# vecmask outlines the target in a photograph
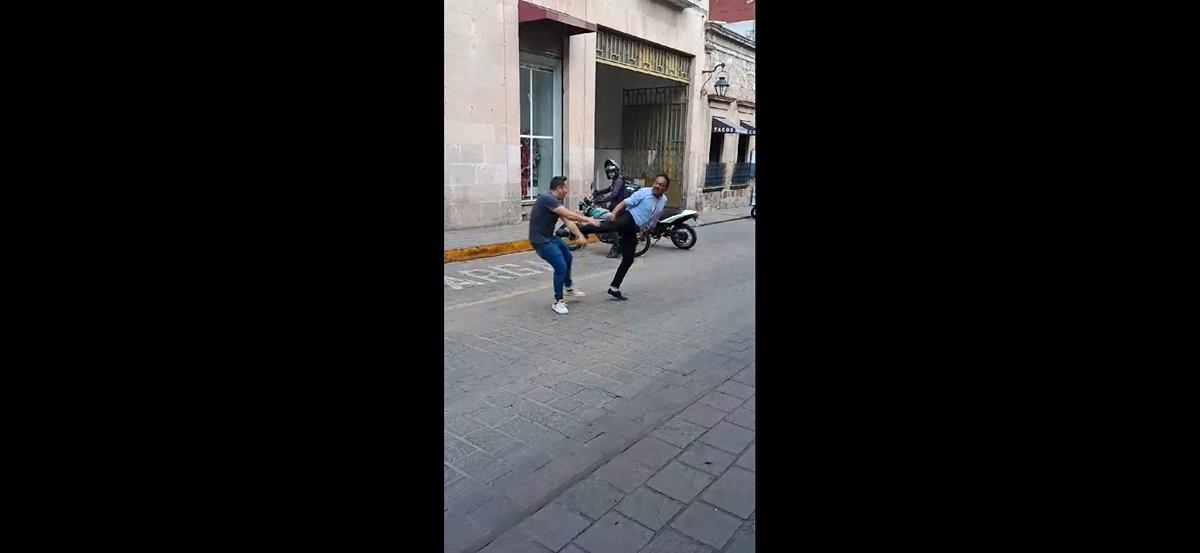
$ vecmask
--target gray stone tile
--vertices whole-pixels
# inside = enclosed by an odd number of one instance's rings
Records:
[[[512,466],[493,456],[481,451],[475,451],[456,461],[453,465],[476,481],[484,483],[490,482],[506,474],[512,470]]]
[[[735,460],[735,456],[731,454],[701,442],[695,442],[678,457],[678,461],[715,476],[722,474]]]
[[[626,493],[631,493],[644,483],[654,474],[654,470],[643,465],[625,458],[618,457],[611,460],[596,471],[593,476],[609,483]]]
[[[444,485],[444,505],[450,503],[476,487],[476,484],[466,477],[459,477]]]
[[[564,397],[562,398],[556,399],[548,403],[548,406],[564,412],[570,413],[578,409],[584,405],[582,402],[569,398]]]
[[[648,486],[681,502],[688,503],[693,499],[707,486],[713,481],[712,477],[703,472],[685,465],[676,461],[664,468],[647,481]]]
[[[588,553],[577,546],[573,544],[569,544],[558,553]]]
[[[756,411],[756,403],[757,395],[747,400],[742,406],[742,407],[747,409],[751,411]]]
[[[736,465],[752,471],[756,471],[755,461],[756,443],[750,446],[735,463]]]
[[[482,427],[464,436],[466,441],[487,452],[494,453],[514,442],[513,438],[490,428]]]
[[[677,447],[684,448],[705,432],[705,427],[685,421],[677,417],[665,422],[653,432],[653,435]]]
[[[702,499],[707,502],[744,519],[748,518],[755,510],[755,473],[735,466],[731,468],[704,492]]]
[[[755,388],[733,380],[728,380],[716,389],[716,391],[722,393],[740,398],[744,400],[752,397],[755,393]]]
[[[756,553],[755,544],[756,528],[753,520],[745,523],[736,531],[734,535],[725,548],[725,553]]]
[[[568,381],[563,381],[553,387],[554,390],[567,396],[573,396],[586,389],[582,386]]]
[[[498,426],[497,429],[534,448],[551,446],[561,440],[562,436],[549,428],[534,423],[519,417],[515,417]]]
[[[625,497],[625,493],[605,481],[595,478],[589,478],[577,483],[561,495],[557,501],[569,509],[581,513],[594,520],[598,519],[615,506]]]
[[[742,404],[744,400],[740,398],[725,394],[720,392],[715,391],[706,395],[697,401],[698,403],[710,406],[726,412],[730,413]]]
[[[538,542],[554,551],[558,551],[592,523],[583,517],[555,503],[547,505],[521,523],[517,528],[523,533]]]
[[[749,367],[737,373],[732,379],[750,386],[756,386],[756,369],[753,367]]]
[[[563,395],[548,388],[544,387],[539,387],[524,396],[525,397],[541,404],[547,404],[557,399],[564,397]]]
[[[444,465],[444,486],[460,476],[454,469],[447,465]]]
[[[449,463],[456,461],[477,448],[447,433],[444,433],[444,462]]]
[[[623,499],[616,507],[617,511],[655,531],[661,529],[685,505],[643,486]]]
[[[517,531],[509,531],[499,537],[483,549],[478,553],[552,553],[552,551]]]
[[[679,414],[678,418],[697,424],[706,428],[710,428],[714,426],[724,418],[727,413],[713,407],[699,403],[694,403]]]
[[[696,502],[688,507],[670,526],[697,540],[718,549],[722,549],[742,523],[740,519],[720,511],[714,507],[700,502]]]
[[[755,412],[747,409],[744,406],[739,408],[724,419],[739,426],[747,428],[751,430],[755,430]]]
[[[488,426],[495,426],[514,417],[511,410],[489,405],[483,407],[468,414],[471,417]]]
[[[682,449],[653,436],[647,436],[636,443],[625,451],[621,456],[655,469],[661,468],[672,458],[679,453]]]
[[[716,550],[670,528],[667,528],[659,533],[640,553],[716,553]]]
[[[630,553],[639,551],[654,536],[654,532],[615,512],[610,512],[603,517],[573,541],[590,553]]]
[[[736,455],[746,448],[755,437],[755,432],[723,421],[700,438],[700,441]]]
[[[519,507],[510,499],[500,494],[482,501],[480,505],[468,511],[468,518],[482,528],[508,528],[519,522],[522,517]]]
[[[461,437],[466,435],[482,427],[482,423],[462,415],[448,416],[444,418],[444,430]]]

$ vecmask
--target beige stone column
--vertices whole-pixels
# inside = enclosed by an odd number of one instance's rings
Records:
[[[564,63],[564,122],[564,171],[571,184],[569,193],[571,198],[578,199],[589,193],[594,174],[595,141],[596,69],[595,53],[596,47],[596,33],[585,33],[569,36]]]

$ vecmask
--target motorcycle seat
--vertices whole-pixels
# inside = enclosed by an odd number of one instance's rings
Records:
[[[676,208],[664,208],[659,217],[659,221],[672,217],[679,214],[684,210]]]

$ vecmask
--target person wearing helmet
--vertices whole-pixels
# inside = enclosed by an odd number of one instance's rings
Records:
[[[617,205],[625,199],[626,191],[626,181],[620,174],[620,168],[618,164],[611,159],[606,159],[604,165],[606,176],[611,182],[610,187],[606,189],[611,191],[609,194],[598,200],[598,204],[603,205],[611,211],[615,210]],[[606,257],[611,258],[621,257],[620,240],[619,234],[614,240],[612,248]]]

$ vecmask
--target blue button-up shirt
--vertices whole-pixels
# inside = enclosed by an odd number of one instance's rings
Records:
[[[652,188],[648,187],[640,189],[624,201],[626,208],[634,219],[639,229],[645,229],[650,224],[654,223],[657,216],[662,213],[667,199],[665,193],[659,198],[654,197]]]

